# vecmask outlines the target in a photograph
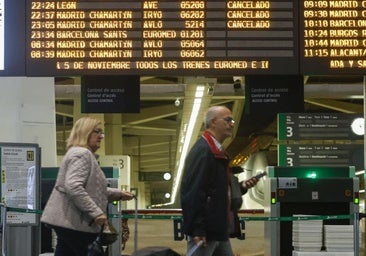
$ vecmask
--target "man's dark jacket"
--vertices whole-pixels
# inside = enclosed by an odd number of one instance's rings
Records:
[[[196,142],[187,156],[181,185],[181,203],[183,215],[183,229],[185,234],[191,236],[205,236],[208,241],[226,241],[229,237],[229,219],[228,188],[232,170],[228,168],[229,160],[225,153],[217,148],[208,132],[205,132],[201,138]],[[247,192],[243,188],[242,193]],[[237,220],[237,213],[234,215]]]

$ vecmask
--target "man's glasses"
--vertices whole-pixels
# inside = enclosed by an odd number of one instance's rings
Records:
[[[234,124],[235,124],[235,120],[231,117],[226,117],[221,119],[223,119],[223,120],[229,123]]]
[[[98,135],[98,136],[103,135],[104,135],[104,134],[103,130],[99,129],[95,129],[92,131]]]

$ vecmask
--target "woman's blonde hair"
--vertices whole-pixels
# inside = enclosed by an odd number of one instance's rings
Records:
[[[82,117],[75,122],[73,127],[67,140],[67,147],[66,145],[67,151],[70,147],[77,146],[84,147],[88,147],[88,140],[90,135],[96,127],[102,124],[103,123],[99,120],[93,117]]]

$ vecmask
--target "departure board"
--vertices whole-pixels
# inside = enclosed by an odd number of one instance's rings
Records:
[[[298,11],[298,2],[290,0],[252,1],[188,0],[175,1],[87,0],[66,1],[54,0],[26,0],[27,76],[43,75],[116,74],[198,75],[259,74],[299,74]]]
[[[305,0],[301,2],[300,11],[302,18],[300,22],[300,39],[302,52],[301,54],[302,58],[300,62],[302,74],[322,75],[327,74],[364,74],[366,69],[366,2],[362,0]]]

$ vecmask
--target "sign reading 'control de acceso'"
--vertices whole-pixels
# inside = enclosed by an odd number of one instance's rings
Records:
[[[81,109],[82,113],[138,113],[140,110],[140,85],[139,76],[83,76],[81,82]]]

